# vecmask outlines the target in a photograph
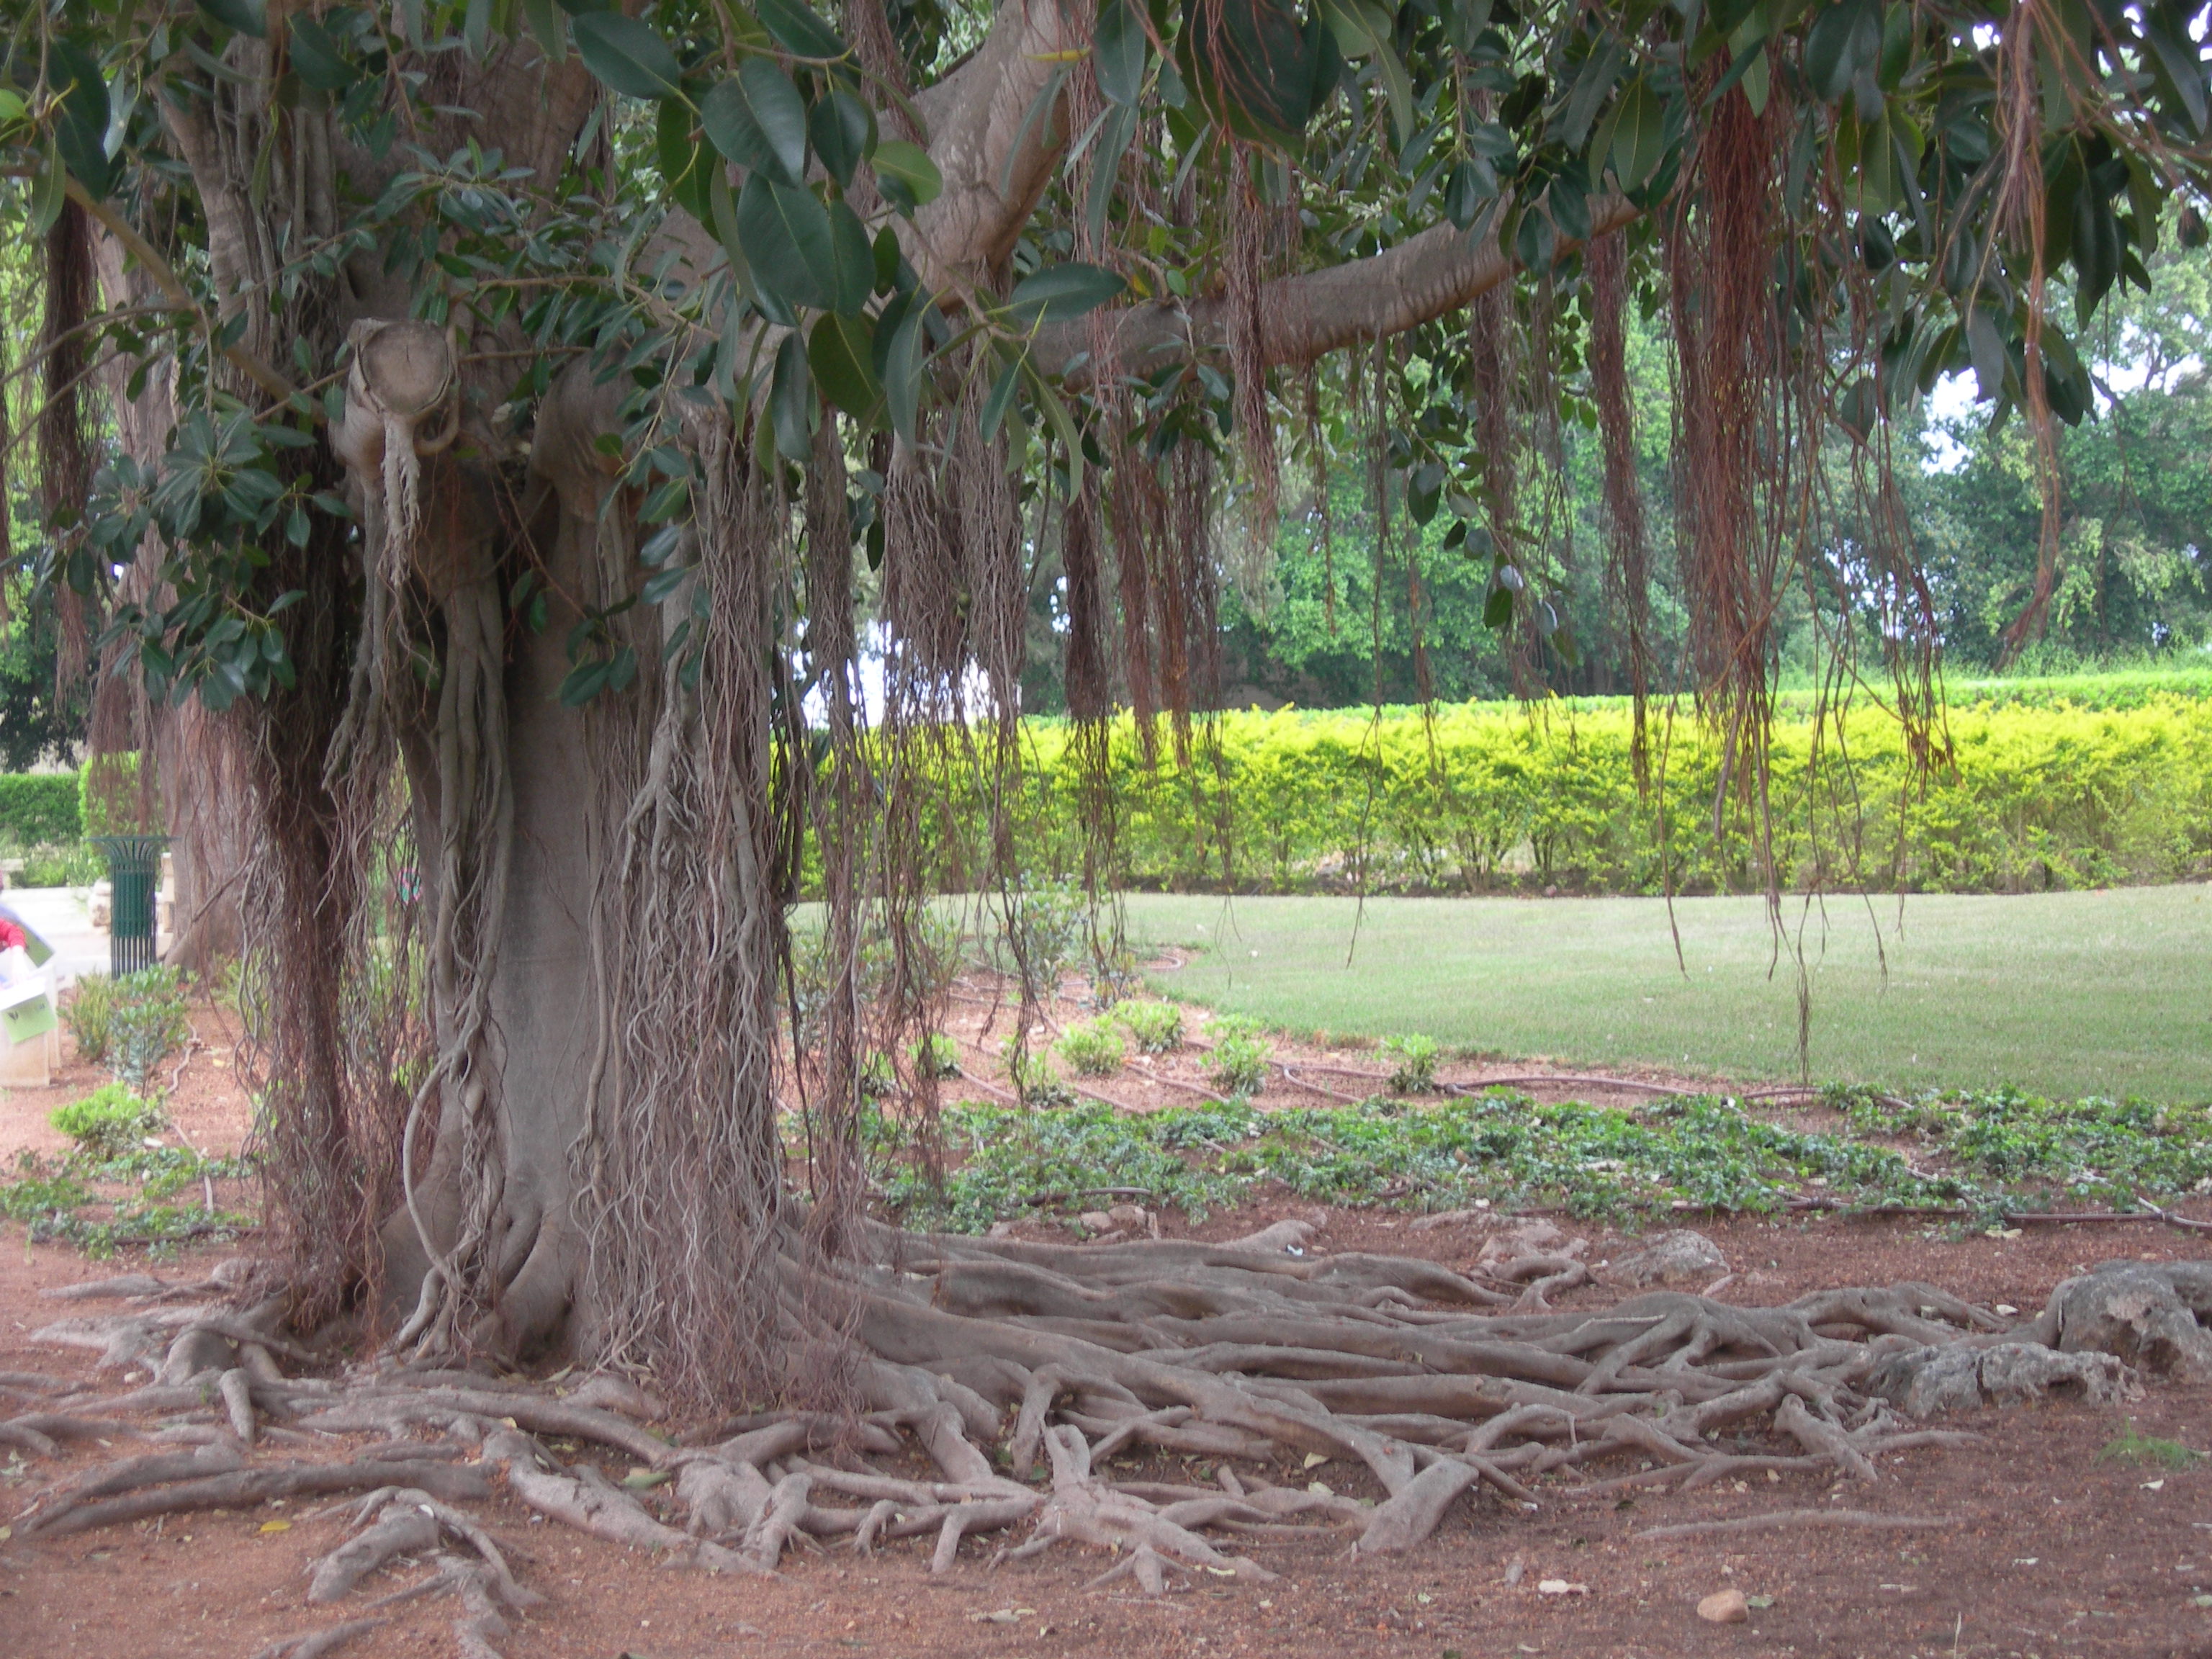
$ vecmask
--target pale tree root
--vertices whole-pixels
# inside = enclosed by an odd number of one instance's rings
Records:
[[[1692,1536],[1744,1533],[1800,1527],[1902,1531],[1947,1528],[1962,1524],[1959,1518],[1948,1516],[1911,1516],[1858,1510],[1799,1509],[1730,1519],[1703,1521],[1643,1529],[1633,1534],[1638,1540],[1660,1540]]]
[[[254,1659],[322,1659],[349,1641],[384,1626],[389,1620],[380,1617],[358,1619],[319,1632],[305,1633],[273,1643],[259,1650]]]
[[[933,1573],[955,1571],[970,1540],[997,1539],[993,1563],[1030,1559],[1061,1543],[1115,1555],[1103,1582],[1162,1589],[1175,1573],[1267,1582],[1267,1547],[1299,1540],[1341,1539],[1358,1558],[1417,1548],[1464,1502],[1532,1508],[1561,1486],[1578,1498],[1639,1485],[1686,1490],[1749,1472],[1879,1480],[1881,1455],[1967,1439],[1900,1420],[1876,1386],[1903,1355],[2056,1340],[2058,1319],[2017,1327],[1926,1285],[1826,1291],[1779,1307],[1740,1308],[1687,1292],[1655,1291],[1601,1310],[1558,1312],[1430,1263],[1353,1253],[1316,1256],[1300,1226],[1285,1224],[1230,1246],[1162,1241],[1069,1248],[863,1230],[872,1260],[831,1270],[786,1259],[784,1312],[794,1328],[838,1297],[858,1415],[842,1419],[801,1410],[749,1415],[675,1444],[646,1427],[659,1405],[619,1378],[596,1380],[565,1396],[471,1372],[389,1367],[331,1379],[282,1376],[274,1358],[300,1352],[274,1339],[248,1364],[246,1324],[192,1309],[179,1335],[239,1343],[228,1364],[101,1403],[104,1421],[122,1409],[185,1413],[158,1432],[163,1449],[89,1470],[42,1492],[15,1522],[18,1537],[51,1537],[169,1512],[317,1493],[353,1493],[354,1534],[316,1563],[311,1600],[335,1604],[387,1564],[459,1542],[432,1577],[385,1598],[450,1593],[462,1604],[455,1639],[475,1659],[494,1653],[508,1613],[529,1603],[495,1542],[457,1505],[490,1495],[490,1476],[546,1519],[708,1572],[772,1573],[787,1551],[840,1544],[860,1554],[925,1538]],[[1142,1447],[1212,1462],[1212,1485],[1118,1477],[1109,1461]],[[380,1434],[332,1465],[262,1461],[272,1439]],[[1494,1281],[1525,1291],[1581,1267],[1573,1243],[1499,1264]],[[1297,1460],[1365,1471],[1376,1501],[1269,1478]],[[586,1440],[640,1466],[628,1484],[553,1458],[540,1436]],[[1851,1510],[1754,1516],[1741,1527],[1863,1524]]]

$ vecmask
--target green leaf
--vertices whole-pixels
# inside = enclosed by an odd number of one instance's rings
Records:
[[[769,403],[776,449],[787,459],[803,465],[810,457],[815,401],[814,388],[808,362],[806,341],[796,332],[787,333],[777,349]]]
[[[1404,147],[1414,129],[1414,105],[1410,79],[1393,41],[1395,27],[1391,15],[1364,0],[1321,0],[1322,12],[1345,58],[1373,58],[1382,76],[1399,147]]]
[[[1118,178],[1120,161],[1135,137],[1140,113],[1134,105],[1117,105],[1108,112],[1097,138],[1095,161],[1085,208],[1086,224],[1094,240],[1103,240]]]
[[[1665,104],[1645,77],[1639,76],[1627,84],[1600,137],[1606,161],[1623,190],[1636,191],[1649,183],[1663,159],[1665,146]]]
[[[1500,630],[1510,625],[1513,612],[1513,598],[1511,591],[1502,585],[1492,586],[1485,602],[1483,615],[1484,626],[1492,630]]]
[[[1124,278],[1102,267],[1082,262],[1068,262],[1036,271],[1017,285],[1004,308],[1021,325],[1068,320],[1085,314],[1119,295],[1127,287]]]
[[[808,126],[807,112],[797,89],[778,65],[763,58],[749,58],[734,76],[717,82],[701,101],[701,119],[709,140],[726,160],[792,187],[801,184],[805,176]]]
[[[2196,42],[2174,33],[2160,13],[2146,5],[2142,32],[2152,54],[2154,71],[2161,88],[2179,96],[2191,125],[2201,136],[2207,131],[2208,100],[2201,50]]]
[[[832,88],[827,96],[818,99],[808,113],[807,126],[817,157],[842,189],[849,186],[859,165],[874,147],[877,133],[874,114],[868,106],[842,88]]]
[[[95,197],[106,196],[113,181],[115,167],[104,149],[111,108],[108,88],[97,62],[86,52],[65,42],[55,41],[47,47],[47,77],[59,94],[58,118],[53,125],[60,156],[68,170]]]
[[[758,172],[750,175],[736,204],[736,227],[755,281],[793,305],[823,310],[835,309],[838,300],[837,257],[833,246],[830,216],[811,191],[773,182]]]
[[[1140,94],[1150,46],[1142,24],[1128,0],[1102,0],[1098,7],[1092,45],[1092,72],[1101,92],[1112,104],[1133,107]]]
[[[1585,58],[1559,118],[1559,135],[1570,150],[1581,150],[1594,118],[1619,79],[1620,68],[1627,55],[1626,46],[1616,38],[1608,37]]]
[[[521,12],[529,33],[549,63],[558,64],[565,60],[568,46],[567,33],[554,0],[520,0]]]
[[[815,325],[807,348],[808,360],[815,381],[832,404],[856,419],[866,421],[881,401],[884,389],[872,368],[872,333],[867,319],[832,313],[822,317]]]
[[[849,317],[859,316],[872,289],[875,274],[875,253],[863,223],[851,206],[841,200],[831,204],[828,210],[834,270],[835,310]]]
[[[1018,356],[1004,365],[985,401],[978,418],[978,432],[987,443],[994,440],[1005,417],[1019,380],[1022,359]]]
[[[916,437],[926,331],[926,314],[933,302],[918,293],[912,296],[894,331],[884,354],[883,377],[888,408],[896,434],[910,444]]]
[[[577,664],[569,672],[558,688],[557,699],[562,706],[574,708],[589,703],[607,684],[613,665],[609,660],[599,659]]]
[[[225,27],[255,39],[266,38],[265,10],[263,0],[197,0],[199,9]]]
[[[291,66],[305,83],[324,92],[341,93],[358,78],[357,70],[345,57],[337,40],[317,19],[302,15],[289,20],[288,26],[288,52]]]
[[[842,59],[848,53],[847,45],[831,27],[800,0],[755,0],[753,8],[763,26],[779,44],[798,57],[829,60]]]
[[[32,179],[27,227],[33,238],[43,237],[58,220],[66,199],[65,170],[61,163],[57,146],[50,137],[47,147],[40,155]]]
[[[615,93],[645,100],[680,95],[681,69],[671,48],[658,33],[642,21],[615,12],[591,12],[573,16],[570,23],[578,51],[591,72]]]
[[[905,140],[888,139],[878,142],[870,160],[883,194],[909,212],[933,201],[942,191],[942,176],[933,161],[920,146]]]
[[[1882,42],[1882,24],[1879,0],[1836,0],[1815,19],[1806,38],[1803,63],[1806,76],[1819,96],[1830,102],[1840,99],[1863,68],[1871,68],[1878,59]]]

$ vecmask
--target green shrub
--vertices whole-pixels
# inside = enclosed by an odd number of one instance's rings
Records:
[[[1002,1056],[1017,1097],[1024,1105],[1034,1108],[1050,1108],[1072,1104],[1075,1097],[1045,1053],[1029,1053],[1018,1035],[1009,1036],[1002,1048]]]
[[[1087,929],[1087,898],[1082,890],[1067,882],[1019,882],[1011,884],[1001,901],[998,944],[1003,968],[1026,976],[1030,985],[1042,994],[1051,994],[1062,975],[1083,953]]]
[[[1660,789],[1639,792],[1632,760],[1632,716],[1625,699],[1557,699],[1532,708],[1498,702],[1419,709],[1223,713],[1194,739],[1187,764],[1121,718],[1109,730],[1103,776],[1116,832],[1102,884],[1125,890],[1444,892],[1555,886],[1580,892],[1742,891],[1760,886],[1757,824],[1734,812],[1712,833],[1723,743],[1688,718],[1674,722]],[[1923,767],[1893,717],[1863,703],[1816,726],[1802,699],[1778,714],[1771,747],[1776,855],[1785,886],[1935,891],[2016,891],[2184,879],[2212,872],[2212,698],[2154,686],[2116,707],[2085,707],[2057,682],[2045,692],[1952,704],[1940,730],[1950,757]],[[1097,855],[1084,826],[1099,817],[1097,776],[1079,761],[1070,725],[1040,718],[1024,723],[1023,767],[1010,799],[1017,854],[1041,883]],[[935,871],[950,888],[969,884],[992,838],[980,804],[993,795],[947,768],[944,808],[929,829]],[[1850,754],[1849,786],[1837,756]]]
[[[137,1149],[143,1140],[165,1126],[166,1119],[160,1109],[118,1083],[111,1082],[88,1096],[55,1109],[48,1119],[52,1127],[70,1138],[85,1154],[101,1161],[121,1157]]]
[[[1056,1051],[1060,1060],[1082,1076],[1106,1076],[1120,1069],[1126,1056],[1122,1039],[1106,1020],[1102,1019],[1091,1024],[1070,1027],[1058,1044]]]
[[[1434,1040],[1421,1033],[1399,1036],[1387,1036],[1378,1042],[1378,1052],[1394,1066],[1389,1087],[1396,1094],[1425,1094],[1435,1091],[1438,1048]]]
[[[23,847],[75,842],[82,832],[78,778],[69,773],[49,775],[15,774],[0,775],[0,841]]]
[[[60,1018],[70,1036],[79,1059],[88,1064],[103,1065],[107,1062],[111,1044],[112,1017],[116,1003],[116,985],[106,975],[89,974],[80,976],[59,1008]]]
[[[959,1072],[959,1049],[957,1041],[946,1034],[939,1031],[914,1044],[912,1057],[917,1073],[925,1077],[941,1079],[957,1076]]]
[[[1205,1030],[1215,1045],[1206,1058],[1205,1071],[1209,1080],[1221,1094],[1241,1099],[1260,1091],[1266,1081],[1268,1047],[1251,1022],[1230,1018],[1218,1018],[1208,1021]]]
[[[1158,1001],[1125,1000],[1114,1005],[1110,1017],[1126,1030],[1141,1052],[1156,1054],[1170,1052],[1182,1044],[1183,1030],[1182,1011],[1178,1005]]]
[[[82,842],[33,845],[24,848],[21,869],[12,879],[17,884],[26,888],[88,887],[104,875],[104,862],[95,849]]]
[[[112,1007],[108,1016],[107,1063],[116,1077],[137,1089],[144,1089],[160,1066],[192,1037],[184,977],[176,969],[158,965],[123,976],[112,982]]]

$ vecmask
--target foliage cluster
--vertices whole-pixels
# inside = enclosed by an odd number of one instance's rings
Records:
[[[0,774],[0,840],[24,846],[76,841],[81,834],[79,780],[76,774]]]
[[[133,1090],[143,1091],[163,1062],[191,1040],[192,1034],[184,975],[172,967],[158,965],[116,978],[90,974],[81,978],[59,1012],[81,1060],[104,1066]]]
[[[186,1148],[139,1146],[114,1157],[101,1157],[83,1147],[58,1160],[26,1151],[18,1155],[13,1178],[0,1179],[0,1217],[27,1226],[29,1242],[58,1242],[73,1245],[92,1257],[109,1257],[123,1248],[139,1247],[163,1255],[191,1238],[233,1237],[252,1224],[252,1217],[213,1206],[206,1199],[208,1182],[240,1178],[246,1171],[240,1159],[205,1158]]]
[[[1732,1099],[1678,1097],[1634,1111],[1572,1103],[1543,1104],[1501,1091],[1415,1108],[1380,1097],[1357,1106],[1260,1110],[1243,1104],[1127,1115],[1089,1102],[1047,1113],[968,1103],[945,1113],[947,1146],[958,1163],[939,1186],[902,1162],[881,1164],[877,1179],[908,1221],[969,1231],[1054,1206],[1073,1213],[1082,1194],[1110,1185],[1136,1189],[1195,1218],[1270,1191],[1328,1203],[1437,1210],[1486,1202],[1503,1207],[1562,1206],[1582,1217],[1636,1224],[1693,1210],[1772,1214],[1806,1197],[1846,1206],[1905,1205],[1984,1224],[2005,1212],[2088,1202],[2130,1208],[2138,1196],[2164,1200],[2212,1186],[2212,1109],[2162,1109],[2100,1099],[2063,1103],[2009,1094],[1934,1097],[1914,1106],[1910,1130],[1923,1140],[1917,1158],[1870,1139],[1904,1130],[1869,1097],[1838,1091],[1830,1098],[1845,1115],[1838,1133],[1792,1129],[1759,1118]]]
[[[165,1126],[166,1118],[159,1105],[143,1098],[119,1082],[110,1082],[94,1091],[54,1110],[48,1120],[52,1127],[69,1137],[84,1155],[102,1161],[126,1155]]]
[[[1687,716],[1674,722],[1649,792],[1639,791],[1632,759],[1632,714],[1618,700],[1361,712],[1224,714],[1194,736],[1188,765],[1148,757],[1126,716],[1112,726],[1107,777],[1117,822],[1112,884],[1168,890],[1450,892],[1528,886],[1612,892],[1739,890],[1758,884],[1759,817],[1733,800],[1712,834],[1723,745]],[[1951,708],[1941,732],[1950,754],[1923,766],[1886,713],[1863,707],[1836,720],[1780,722],[1774,733],[1770,794],[1777,863],[1788,885],[1930,891],[2021,891],[2187,878],[2212,868],[2212,701],[2160,692],[2125,708],[2087,708],[2070,701],[1984,702]],[[1017,836],[1030,868],[1077,871],[1085,857],[1084,778],[1068,726],[1039,720],[1029,726]],[[982,839],[982,823],[948,816],[939,852],[949,872]],[[981,801],[982,791],[948,779],[947,799]]]
[[[1268,1048],[1262,1033],[1255,1023],[1236,1018],[1217,1018],[1207,1022],[1204,1031],[1213,1045],[1206,1056],[1204,1069],[1209,1082],[1222,1093],[1241,1100],[1261,1091],[1266,1082]]]
[[[1181,1007],[1174,1003],[1127,998],[1114,1005],[1112,1018],[1125,1030],[1139,1049],[1148,1054],[1166,1054],[1178,1048],[1182,1042],[1183,1016]]]
[[[1055,1046],[1059,1058],[1081,1076],[1109,1076],[1121,1067],[1127,1054],[1122,1036],[1110,1020],[1103,1019],[1070,1027]]]

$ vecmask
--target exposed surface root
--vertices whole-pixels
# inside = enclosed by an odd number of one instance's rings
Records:
[[[1796,1527],[1856,1528],[1879,1530],[1923,1530],[1948,1528],[1961,1524],[1955,1516],[1906,1516],[1858,1510],[1799,1509],[1731,1519],[1702,1521],[1644,1529],[1633,1534],[1639,1540],[1652,1540],[1720,1534],[1736,1534]]]
[[[1774,1308],[1735,1307],[1688,1291],[1654,1290],[1597,1310],[1553,1310],[1541,1292],[1583,1282],[1583,1243],[1525,1225],[1467,1275],[1423,1261],[1311,1251],[1311,1229],[1287,1221],[1229,1245],[1172,1240],[1071,1247],[867,1230],[873,1261],[839,1269],[857,1415],[764,1411],[672,1439],[647,1426],[659,1404],[622,1378],[596,1378],[556,1398],[541,1387],[466,1371],[375,1368],[331,1378],[283,1376],[272,1356],[301,1352],[227,1314],[187,1308],[173,1330],[237,1346],[227,1365],[101,1401],[98,1416],[33,1411],[4,1425],[33,1451],[94,1431],[150,1434],[158,1448],[79,1473],[38,1494],[11,1523],[28,1540],[166,1514],[301,1495],[351,1492],[352,1533],[315,1563],[308,1600],[337,1604],[392,1564],[434,1558],[435,1571],[366,1607],[434,1593],[455,1597],[459,1650],[483,1659],[532,1601],[492,1537],[458,1504],[489,1496],[492,1475],[544,1518],[710,1572],[773,1572],[787,1550],[839,1544],[861,1554],[926,1538],[934,1573],[954,1571],[970,1540],[996,1539],[994,1565],[1068,1545],[1115,1554],[1094,1583],[1161,1590],[1176,1573],[1267,1582],[1256,1551],[1291,1540],[1340,1540],[1357,1556],[1415,1549],[1463,1502],[1534,1509],[1560,1483],[1583,1498],[1638,1486],[1686,1491],[1753,1471],[1879,1483],[1881,1455],[1972,1439],[1894,1414],[1958,1371],[1996,1402],[2032,1395],[2036,1377],[2134,1387],[2130,1366],[2090,1347],[2104,1336],[2189,1373],[2212,1273],[2174,1264],[2143,1286],[2142,1264],[2117,1263],[2063,1285],[2038,1319],[2014,1323],[1923,1284],[1824,1291]],[[1948,1521],[1825,1508],[1645,1530],[1649,1539],[1792,1526],[1928,1528]],[[1215,1485],[1116,1477],[1110,1460],[1144,1447],[1210,1459]],[[267,1460],[270,1443],[328,1444],[337,1435],[380,1435],[332,1463]],[[79,1409],[92,1402],[54,1380],[22,1373],[0,1382],[25,1398]],[[547,1442],[605,1447],[635,1465],[619,1484],[584,1457],[562,1463]],[[374,1622],[356,1620],[271,1651],[321,1653]],[[1375,1496],[1347,1496],[1345,1475],[1281,1482],[1300,1462],[1351,1469]],[[119,1412],[183,1412],[159,1429],[132,1429]],[[86,1321],[68,1339],[105,1345],[113,1333]]]

